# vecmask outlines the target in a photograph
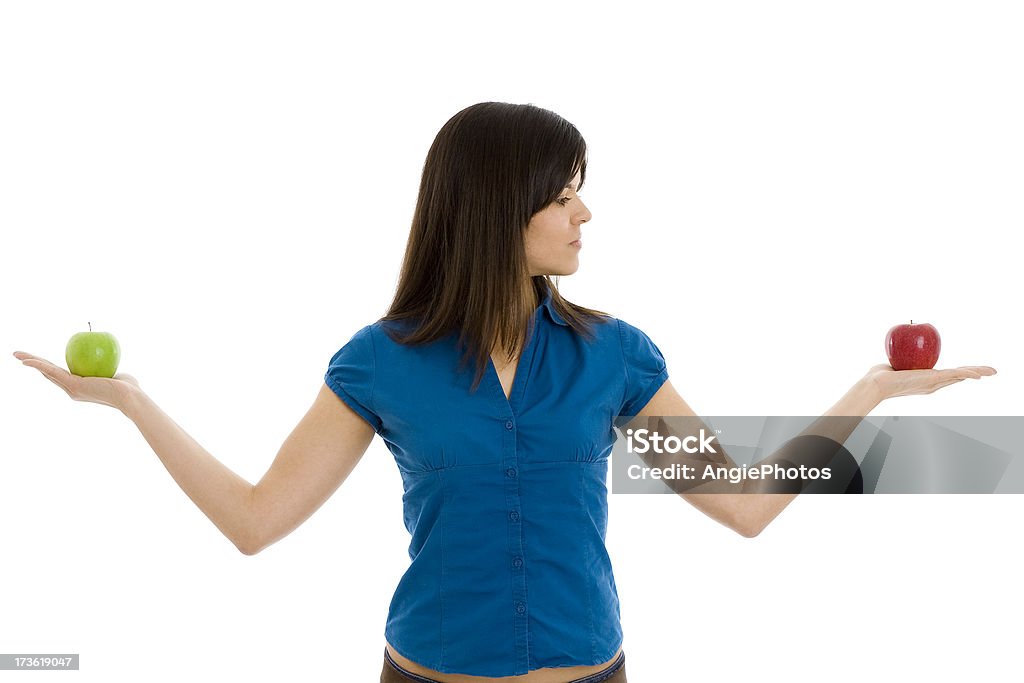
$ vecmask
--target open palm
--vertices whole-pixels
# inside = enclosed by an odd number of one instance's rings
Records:
[[[966,379],[980,379],[980,377],[996,374],[996,370],[988,366],[965,366],[943,370],[933,369],[903,370],[897,371],[887,364],[872,366],[867,376],[879,390],[883,399],[901,396],[932,393],[938,389]]]
[[[112,378],[94,377],[84,377],[73,374],[49,361],[21,351],[12,354],[25,365],[36,369],[48,379],[66,392],[68,396],[77,401],[91,402],[110,406],[119,409],[124,405],[124,400],[132,387],[139,388],[139,382],[131,375],[119,373]]]

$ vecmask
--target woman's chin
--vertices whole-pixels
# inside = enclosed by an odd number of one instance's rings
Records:
[[[578,271],[580,265],[578,258],[574,258],[572,261],[561,265],[561,267],[553,274],[561,276],[571,275]]]
[[[567,262],[552,266],[543,267],[537,270],[531,270],[531,276],[565,276],[574,274],[579,268],[579,262],[577,258],[571,262]]]

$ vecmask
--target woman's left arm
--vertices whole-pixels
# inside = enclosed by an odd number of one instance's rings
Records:
[[[995,374],[995,369],[987,366],[971,366],[942,370],[914,370],[896,371],[887,365],[876,365],[858,381],[821,418],[799,435],[824,437],[837,446],[843,444],[865,416],[888,397],[931,393],[940,388],[966,379]],[[740,493],[750,489],[750,481],[734,484],[727,481],[715,483],[717,493],[696,493],[696,488],[708,489],[707,485],[677,491],[681,497],[712,518],[746,537],[755,537],[799,494],[795,493]],[[697,417],[695,413],[667,380],[637,415],[637,419],[670,416]],[[736,466],[726,453],[720,453],[716,465]],[[706,458],[683,458],[692,463],[708,463]],[[782,449],[774,455],[784,454]]]

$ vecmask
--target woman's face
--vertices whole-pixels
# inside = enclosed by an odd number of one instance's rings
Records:
[[[526,229],[525,236],[526,257],[531,276],[546,275],[570,275],[579,268],[579,253],[582,247],[581,236],[581,224],[591,219],[591,214],[576,192],[580,181],[578,172],[575,177],[554,202],[533,216]]]

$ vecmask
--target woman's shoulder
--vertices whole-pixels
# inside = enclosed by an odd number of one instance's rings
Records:
[[[454,333],[448,333],[432,341],[422,342],[412,342],[407,339],[419,329],[417,321],[410,319],[388,319],[380,318],[361,329],[357,334],[365,335],[371,340],[377,354],[381,357],[415,356],[450,347],[458,336]]]
[[[591,330],[596,338],[610,344],[627,344],[632,340],[638,337],[646,337],[645,333],[640,328],[621,318],[612,314],[602,312],[598,315],[587,315],[587,329]]]
[[[599,321],[589,327],[595,332],[593,345],[598,347],[605,353],[612,354],[627,366],[640,362],[652,363],[656,365],[664,365],[664,359],[661,351],[651,338],[643,329],[627,320],[608,313],[602,313]]]
[[[450,355],[443,343],[437,342],[422,344],[408,344],[401,341],[403,335],[416,330],[408,322],[378,319],[357,329],[333,356],[330,362],[330,372],[337,373],[344,372],[349,368],[359,368],[374,376],[374,384],[379,378],[394,376],[400,379],[404,374],[443,364],[446,356]]]

